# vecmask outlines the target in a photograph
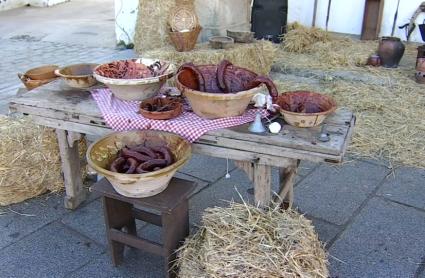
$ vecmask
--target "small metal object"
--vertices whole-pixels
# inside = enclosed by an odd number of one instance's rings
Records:
[[[322,142],[326,142],[330,141],[330,137],[329,133],[326,132],[326,124],[323,124],[320,132],[316,138],[318,141]]]

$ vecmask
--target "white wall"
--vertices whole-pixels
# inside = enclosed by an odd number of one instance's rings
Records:
[[[362,24],[365,4],[365,0],[332,0],[328,30],[330,31],[357,35],[361,35]],[[295,0],[288,0],[288,23],[297,21],[307,26],[311,26],[313,14],[314,0],[303,1]],[[400,0],[400,3],[396,25],[395,36],[399,37],[403,40],[407,40],[404,31],[397,28],[399,26],[408,23],[415,10],[419,7],[423,0]],[[381,28],[380,36],[390,36],[395,12],[397,5],[397,0],[385,0]],[[318,4],[316,18],[316,27],[325,28],[328,0],[318,0]],[[411,41],[423,42],[417,27],[411,36]],[[422,23],[425,17],[425,12],[417,17],[416,24]]]
[[[133,42],[135,32],[135,28],[137,19],[138,9],[139,0],[115,0],[115,30],[117,42],[123,41],[127,44]]]
[[[64,2],[71,1],[69,0],[2,0],[0,3],[0,11],[2,11],[20,7],[27,5],[35,6],[40,7],[46,7],[55,5]]]
[[[330,31],[357,35],[361,35],[362,24],[365,4],[365,0],[332,0],[328,30]],[[115,6],[117,19],[117,23],[125,29],[132,39],[133,39],[137,16],[137,10],[138,0],[115,0]],[[297,21],[306,26],[311,26],[312,22],[313,12],[314,0],[288,0],[288,23]],[[398,29],[398,26],[408,23],[414,12],[423,0],[400,0],[400,4],[396,26],[395,35],[405,41],[406,37],[403,30]],[[390,36],[397,4],[397,0],[385,0],[380,36]],[[328,0],[318,0],[318,5],[316,17],[316,27],[325,28]],[[120,28],[116,27],[117,41],[122,40],[128,43],[126,36]],[[423,42],[417,27],[411,37],[411,41]],[[417,17],[416,24],[422,23],[425,17],[425,12]],[[117,14],[122,2],[124,5],[120,15]]]

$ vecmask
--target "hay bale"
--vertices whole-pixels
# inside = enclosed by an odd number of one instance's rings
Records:
[[[140,54],[145,51],[170,45],[170,40],[168,36],[169,27],[168,26],[168,18],[171,10],[177,5],[193,5],[195,0],[139,0],[139,4],[137,21],[135,31],[134,43],[136,52]]]
[[[293,23],[287,27],[287,33],[283,37],[283,48],[285,51],[299,53],[307,53],[311,52],[314,48],[314,44],[318,42],[327,42],[331,40],[331,37],[329,33],[322,29],[314,27],[312,28],[304,26],[298,23]]]
[[[4,116],[0,116],[0,158],[0,205],[3,206],[24,201],[25,200],[42,194],[48,191],[55,192],[62,190],[64,186],[61,171],[61,164],[56,134],[53,129],[35,125],[32,121],[27,118],[12,118]],[[81,152],[85,152],[85,141],[80,142]]]
[[[270,41],[256,41],[258,42],[247,44],[235,44],[234,47],[227,50],[219,49],[211,49],[208,44],[198,44],[193,51],[185,52],[178,52],[171,46],[161,48],[145,52],[143,56],[152,58],[156,58],[170,61],[179,66],[186,62],[192,62],[195,64],[218,64],[221,60],[226,59],[230,61],[234,64],[251,70],[260,74],[268,74],[275,59],[275,54],[277,49]]]
[[[287,278],[294,277],[328,277],[329,273],[327,267],[327,256],[310,221],[295,211],[264,210],[245,204],[231,203],[229,208],[216,207],[207,209],[203,216],[203,225],[196,234],[186,240],[185,244],[180,248],[177,263],[180,268],[179,277],[187,278],[191,277],[283,277]]]
[[[290,26],[290,31],[284,36],[282,46],[278,51],[277,55],[279,60],[283,61],[286,65],[291,66],[304,68],[331,69],[345,67],[350,67],[365,66],[368,56],[375,53],[378,45],[377,41],[360,41],[347,37],[331,34],[321,29],[306,27],[296,23]]]

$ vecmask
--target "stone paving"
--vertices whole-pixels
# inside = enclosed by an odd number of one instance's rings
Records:
[[[334,166],[324,164],[302,163],[295,191],[295,206],[311,220],[329,252],[331,277],[425,277],[425,211],[424,207],[425,193],[424,186],[425,170],[410,168],[399,168],[393,172],[378,161],[350,160],[342,165]],[[101,200],[93,195],[77,211],[68,211],[63,208],[63,194],[49,194],[19,204],[0,208],[0,277],[85,277],[163,277],[162,258],[130,249],[127,251],[124,264],[116,268],[112,267],[106,244]],[[195,155],[178,176],[194,180],[200,184],[200,190],[190,198],[190,218],[192,225],[200,224],[200,215],[205,208],[217,205],[225,205],[227,199],[240,201],[236,189],[248,200],[253,197],[246,191],[252,186],[244,173],[230,164],[231,179],[225,179],[226,160]],[[155,241],[160,241],[158,229],[139,222],[139,234]],[[277,174],[275,170],[273,179],[277,182]]]
[[[31,68],[47,64],[56,64],[61,66],[78,63],[91,62],[97,62],[108,61],[110,56],[117,53],[118,49],[108,48],[93,47],[81,45],[75,45],[68,43],[51,42],[43,41],[27,35],[17,36],[13,39],[0,39],[0,51],[2,59],[0,66],[0,113],[5,114],[8,110],[8,99],[15,95],[18,88],[23,86],[16,73],[22,73]]]

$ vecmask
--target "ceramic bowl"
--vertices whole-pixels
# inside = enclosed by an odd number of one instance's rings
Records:
[[[319,93],[307,91],[294,91],[292,92],[286,92],[280,95],[276,103],[280,108],[280,112],[286,122],[292,126],[301,127],[311,127],[319,125],[324,121],[326,117],[335,111],[337,106],[335,101],[328,96]]]
[[[107,178],[117,192],[124,196],[134,198],[142,198],[152,196],[158,194],[166,189],[171,179],[174,175],[191,157],[191,144],[183,138],[175,134],[156,130],[136,130],[134,131],[118,132],[109,134],[95,142],[87,149],[87,160],[89,165],[98,173]],[[125,146],[132,146],[144,143],[150,146],[167,146],[172,152],[175,159],[175,162],[167,167],[157,171],[143,174],[125,174],[109,171],[109,166],[117,157],[118,152]]]
[[[68,86],[75,88],[88,88],[96,84],[96,80],[93,76],[93,71],[98,64],[92,64],[77,64],[71,65],[55,70],[55,74],[63,79]]]
[[[95,69],[94,76],[98,81],[104,83],[112,92],[117,98],[128,101],[139,101],[147,99],[153,97],[165,83],[165,82],[175,74],[176,68],[174,64],[169,63],[168,69],[165,72],[165,73],[159,76],[139,79],[128,79],[110,78],[101,75],[95,70],[103,65],[100,65]],[[133,60],[137,62],[149,66],[160,60],[156,59],[141,58]],[[161,61],[161,63],[165,63],[165,61]]]
[[[163,98],[157,97],[142,101],[140,105],[140,114],[144,117],[149,119],[158,120],[166,120],[178,117],[182,113],[183,109],[183,105],[179,102],[174,99],[176,98]],[[150,111],[150,108],[156,105],[163,107],[168,106],[168,109],[164,111]]]

